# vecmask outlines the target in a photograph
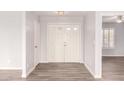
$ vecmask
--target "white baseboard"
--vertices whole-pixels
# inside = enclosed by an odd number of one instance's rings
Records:
[[[101,55],[104,57],[105,56],[110,57],[112,56],[115,57],[113,56],[118,57],[124,57],[124,55]]]
[[[85,64],[85,66],[94,78],[98,79],[102,78],[101,75],[97,75],[94,73],[92,71],[89,66],[85,63],[84,66]]]
[[[39,61],[39,63],[48,63],[48,61]]]
[[[94,78],[99,79],[103,78],[100,76],[102,75],[95,75]]]
[[[84,61],[82,60],[79,62],[84,64]]]
[[[41,61],[38,63],[55,63],[57,62],[49,61]],[[78,61],[80,62],[69,62],[72,63],[85,63],[82,61]],[[69,63],[68,61],[67,63]],[[58,61],[58,63],[59,63],[59,62]],[[61,62],[60,61],[60,63],[61,63]]]
[[[27,76],[33,71],[38,64],[39,63],[36,64],[28,71]]]
[[[95,78],[95,75],[87,64],[86,63],[84,64],[85,66],[94,78]]]
[[[27,73],[23,73],[22,76],[22,78],[27,78],[28,76],[35,68],[39,63],[35,64]]]
[[[20,77],[25,78],[27,77],[26,72],[25,74],[21,74],[23,75]]]
[[[0,70],[22,70],[22,68],[20,67],[0,67]]]

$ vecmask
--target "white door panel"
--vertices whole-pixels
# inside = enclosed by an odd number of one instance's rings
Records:
[[[55,60],[55,35],[56,27],[52,26],[48,26],[47,37],[47,58],[48,62],[54,62]]]
[[[80,35],[80,26],[78,25],[48,25],[47,40],[47,56],[48,62],[80,62],[81,60],[81,58],[80,55],[81,57],[80,50],[81,52],[80,41],[81,43],[80,38],[81,38]]]
[[[39,48],[40,44],[40,24],[36,19],[34,22],[34,64],[37,64],[40,60],[40,55],[39,57],[40,53],[40,46]]]
[[[64,40],[63,37],[64,39],[64,34],[63,27],[60,25],[55,26],[57,25],[51,25],[47,28],[49,28],[47,34],[48,34],[47,37],[47,42],[48,40],[47,47],[48,50],[47,51],[47,56],[48,62],[64,62],[64,48],[63,44]]]
[[[65,35],[66,36],[65,43],[66,41],[65,46],[65,52],[66,50],[65,55],[65,62],[80,62],[80,34],[79,27],[77,26],[75,27],[76,29],[75,28],[74,30],[74,25],[67,25],[65,31],[66,32]]]
[[[63,44],[64,40],[64,35],[63,26],[62,25],[58,25],[56,29],[56,36],[55,34],[56,38],[55,41],[56,45],[55,46],[55,58],[56,62],[64,62],[64,48]]]

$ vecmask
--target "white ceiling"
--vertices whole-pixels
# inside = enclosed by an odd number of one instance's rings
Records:
[[[102,18],[103,22],[106,22],[111,23],[109,22],[115,23],[116,22],[117,24],[117,16],[105,16]]]
[[[87,13],[89,12],[86,11],[64,11],[64,16],[82,16],[86,14]],[[57,11],[35,11],[34,13],[41,16],[57,16],[57,12],[56,14]]]
[[[83,16],[92,11],[64,11],[64,15],[62,16]],[[31,11],[35,14],[41,16],[58,16],[56,12],[58,11]],[[116,22],[117,20],[117,16],[104,16],[103,18],[103,22]]]
[[[113,16],[105,16],[102,18],[103,22],[116,22],[116,18],[113,18]]]

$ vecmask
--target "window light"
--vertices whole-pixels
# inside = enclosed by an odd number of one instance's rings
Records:
[[[66,28],[66,30],[71,30],[71,28]]]
[[[77,30],[79,29],[75,27],[74,29],[73,27],[73,30]]]

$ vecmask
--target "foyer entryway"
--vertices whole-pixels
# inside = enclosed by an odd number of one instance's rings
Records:
[[[79,24],[49,24],[47,27],[47,61],[50,62],[80,62],[81,60],[81,41],[80,26]]]

